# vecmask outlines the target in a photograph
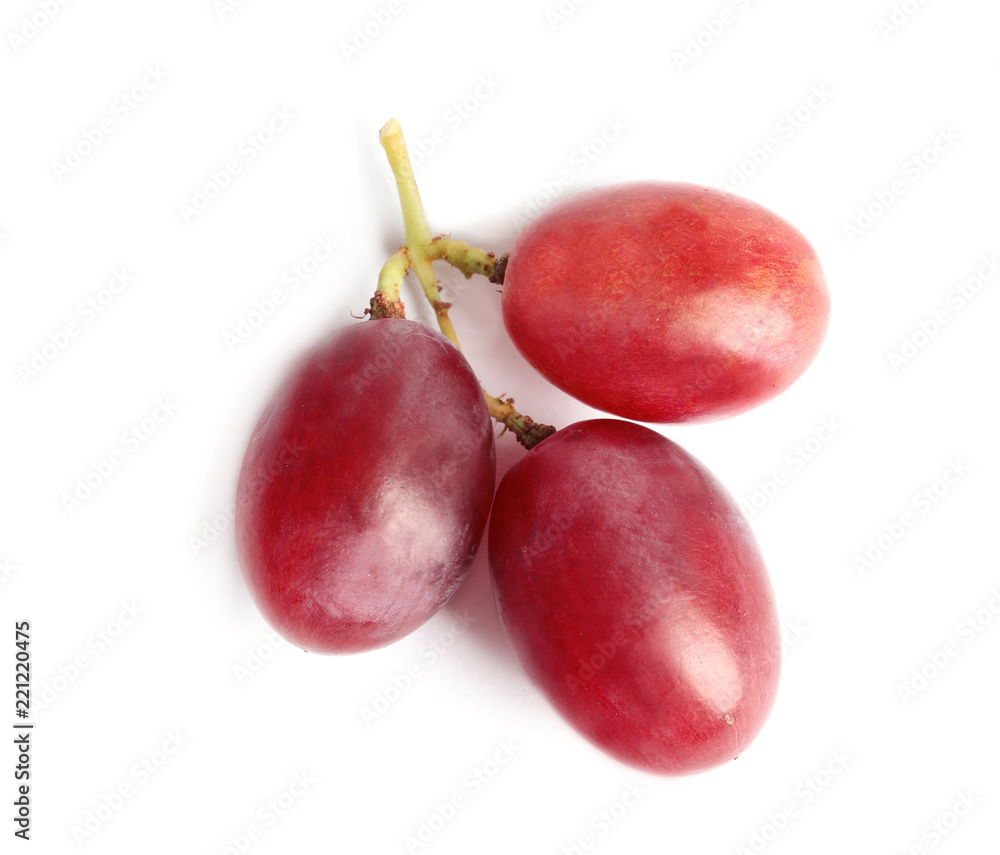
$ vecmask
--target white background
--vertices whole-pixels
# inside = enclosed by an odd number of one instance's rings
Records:
[[[69,2],[9,0],[0,14],[0,222],[2,461],[0,480],[0,673],[7,673],[2,718],[13,723],[14,621],[32,621],[32,844],[36,852],[667,853],[981,853],[997,851],[1000,573],[996,560],[998,188],[998,6],[985,0],[812,3],[776,0],[650,4],[634,0],[477,5],[455,0],[408,2]],[[242,585],[227,509],[248,434],[273,389],[302,350],[367,306],[381,264],[403,239],[398,204],[376,133],[391,115],[403,122],[432,229],[501,252],[511,247],[521,217],[581,188],[644,177],[726,185],[788,218],[815,244],[829,278],[834,314],[823,353],[781,398],[721,424],[661,428],[707,464],[752,511],[786,629],[787,652],[779,701],[763,733],[738,761],[695,778],[646,776],[609,760],[564,724],[522,674],[495,619],[484,549],[451,605],[410,637],[384,650],[342,659],[303,654],[271,637]],[[505,339],[495,287],[440,270],[468,357],[489,390],[514,395],[523,411],[557,426],[595,414],[543,382]],[[3,817],[13,815],[15,751],[0,751]],[[507,435],[498,440],[500,475],[523,453]],[[406,284],[411,317],[430,320],[413,284]],[[283,277],[296,264],[313,270],[294,291]],[[265,318],[252,312],[277,289],[284,300]],[[98,486],[80,503],[66,502],[86,477]],[[338,244],[333,256],[313,265],[320,238]],[[446,822],[440,806],[459,795],[465,802]],[[212,177],[232,160],[240,169],[227,183]],[[116,271],[125,271],[129,286],[109,288]],[[193,215],[200,190],[214,197]]]

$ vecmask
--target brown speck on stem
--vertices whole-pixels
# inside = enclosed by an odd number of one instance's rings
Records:
[[[370,308],[365,310],[365,314],[370,315],[370,319],[391,318],[405,318],[405,304],[401,301],[390,301],[383,291],[377,291],[375,295],[370,301]]]
[[[493,419],[503,426],[504,430],[501,435],[508,430],[512,432],[520,444],[529,450],[549,436],[555,433],[556,429],[551,426],[535,422],[531,417],[520,414],[514,407],[514,398],[506,397],[495,398],[486,393],[490,414]]]
[[[509,257],[509,254],[504,254],[494,262],[492,273],[488,277],[490,282],[499,285],[503,285],[504,279]]]

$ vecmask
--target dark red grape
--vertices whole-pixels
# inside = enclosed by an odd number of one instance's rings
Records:
[[[571,424],[540,444],[506,473],[495,496],[489,531],[489,557],[499,612],[523,668],[565,718],[592,742],[621,761],[650,772],[680,774],[702,771],[737,757],[760,731],[774,702],[780,667],[780,634],[770,582],[754,536],[731,496],[701,464],[672,442],[648,428],[626,421],[602,419]]]
[[[407,319],[368,320],[337,333],[311,351],[276,392],[253,432],[242,467],[237,492],[236,537],[244,577],[254,601],[268,622],[289,641],[307,650],[325,653],[356,652],[389,644],[420,626],[450,598],[471,565],[487,520],[495,482],[494,436],[483,393],[464,356],[440,334]]]

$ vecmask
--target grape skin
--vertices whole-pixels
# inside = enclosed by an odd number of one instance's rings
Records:
[[[450,598],[470,567],[485,527],[495,483],[494,435],[482,391],[464,356],[440,334],[406,319],[379,319],[358,324],[331,336],[305,356],[268,404],[249,442],[237,489],[236,535],[241,566],[249,591],[264,617],[284,638],[309,651],[325,653],[359,652],[392,643],[423,624]]]
[[[495,496],[489,531],[489,559],[499,611],[515,650],[527,673],[565,718],[596,745],[627,764],[655,773],[686,774],[710,768],[738,756],[761,729],[774,701],[780,668],[780,637],[771,585],[753,534],[732,498],[705,468],[675,444],[646,427],[618,420],[599,419],[577,423],[548,438],[507,472]]]
[[[553,384],[592,407],[626,418],[657,423],[712,420],[735,415],[762,403],[786,389],[813,361],[825,335],[829,314],[829,296],[816,253],[805,237],[786,221],[757,204],[722,191],[684,183],[638,182],[586,190],[550,207],[521,232],[508,258],[502,295],[503,320],[509,335],[523,356]]]

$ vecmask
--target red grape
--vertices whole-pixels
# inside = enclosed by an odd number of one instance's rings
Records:
[[[640,421],[669,422],[723,418],[746,410],[785,390],[813,360],[825,335],[830,300],[816,254],[804,237],[789,223],[755,203],[718,190],[683,183],[639,182],[584,191],[550,207],[522,231],[508,257],[501,305],[508,334],[525,358],[558,387],[597,409]]]
[[[545,440],[506,473],[495,496],[489,531],[489,558],[500,615],[523,667],[563,716],[596,745],[626,763],[653,773],[682,774],[705,770],[738,756],[759,732],[774,702],[780,667],[780,635],[770,582],[753,534],[732,498],[707,470],[681,448],[647,427],[619,420],[603,419],[575,423]]]
[[[444,336],[408,319],[380,319],[357,324],[328,338],[305,357],[267,405],[249,443],[238,484],[236,531],[240,560],[250,593],[265,618],[288,640],[309,651],[328,653],[361,651],[389,644],[420,626],[448,600],[469,569],[484,530],[495,483],[494,436],[483,393],[465,358]]]

